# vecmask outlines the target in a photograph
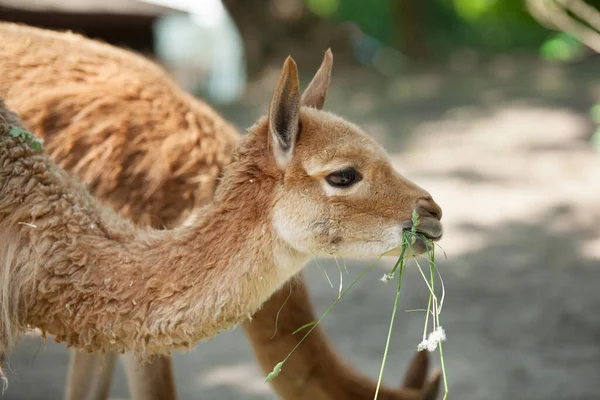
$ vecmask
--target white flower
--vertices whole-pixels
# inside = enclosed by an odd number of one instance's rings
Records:
[[[439,343],[446,340],[446,335],[444,330],[440,325],[436,329],[429,334],[428,338],[421,341],[417,347],[418,351],[421,351],[427,349],[430,353],[436,350]]]
[[[381,282],[386,283],[390,280],[394,278],[394,275],[392,274],[384,274],[380,280]]]
[[[430,333],[429,338],[429,340],[433,340],[437,342],[445,341],[446,339],[446,335],[444,329],[440,326],[438,326],[434,331]]]

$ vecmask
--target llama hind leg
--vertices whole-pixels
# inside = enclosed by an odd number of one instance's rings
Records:
[[[65,400],[106,400],[109,394],[112,377],[116,362],[117,354],[113,352],[109,352],[104,354],[92,354],[80,351],[72,350],[71,356]]]
[[[0,352],[0,394],[3,394],[8,384],[8,381],[4,373],[3,369],[5,358],[4,352]]]
[[[129,386],[130,396],[132,400],[176,400],[176,392],[173,374],[171,356],[156,356],[149,362],[140,363],[135,357],[129,354],[125,354],[122,358],[124,363]]]

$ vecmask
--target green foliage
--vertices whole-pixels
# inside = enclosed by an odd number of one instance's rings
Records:
[[[310,327],[317,324],[318,321],[316,320],[303,325],[299,328],[294,331],[293,334],[295,334],[301,331],[306,328]]]
[[[395,40],[394,15],[394,4],[398,1],[388,0],[371,0],[367,1],[361,0],[339,0],[340,4],[336,14],[335,18],[342,21],[349,21],[353,22],[359,26],[364,33],[388,44],[394,44]]]
[[[328,18],[334,16],[337,12],[339,8],[340,4],[340,0],[306,0],[307,8],[313,12],[321,17]]]
[[[600,152],[600,103],[596,103],[590,110],[590,116],[592,120],[596,123],[597,127],[591,138],[591,142],[592,146],[596,149],[596,151]]]
[[[496,0],[454,0],[452,2],[458,16],[464,20],[471,21],[476,21],[481,18],[486,14],[493,12],[494,7],[498,1]]]
[[[595,123],[600,125],[600,103],[596,103],[590,110],[590,116]]]
[[[559,62],[567,62],[575,60],[581,57],[584,51],[584,47],[580,41],[568,34],[565,33],[561,33],[554,36],[541,45],[540,52],[541,56],[548,61]]]
[[[274,378],[278,376],[284,363],[284,361],[282,361],[275,365],[275,366],[271,373],[269,373],[265,380],[265,382],[269,382],[273,380]]]
[[[435,294],[435,284],[434,279],[436,271],[441,278],[435,266],[434,243],[417,231],[420,221],[419,215],[416,209],[412,211],[412,225],[410,229],[403,231],[400,255],[390,272],[384,275],[381,281],[385,283],[395,278],[397,270],[399,272],[397,280],[397,289],[384,352],[374,399],[378,398],[390,345],[394,321],[397,311],[402,284],[403,273],[409,258],[413,258],[429,290],[429,298],[424,329],[423,338],[425,342],[430,313],[432,318],[433,331],[429,335],[427,350],[432,351],[439,346],[443,380],[445,389],[444,400],[448,397],[448,386],[442,347],[442,342],[445,338],[445,334],[440,324],[439,316],[442,307],[445,294],[444,286],[442,280],[442,295],[440,300]],[[331,311],[334,307],[348,292],[379,260],[384,255],[382,254],[365,269],[357,277],[345,291],[339,293],[337,298],[318,320],[305,324],[293,332],[294,335],[305,329],[310,328],[287,355],[284,360],[275,365],[271,373],[265,378],[265,382],[269,382],[279,375],[284,364],[301,344]],[[430,275],[429,280],[425,275],[417,259],[412,246],[417,238],[421,239],[427,248],[426,253],[430,268]],[[433,342],[434,348],[429,348]]]
[[[17,126],[11,126],[9,133],[10,136],[20,139],[29,145],[32,149],[37,150],[42,150],[42,142],[29,132]]]
[[[596,130],[592,136],[591,141],[592,146],[596,149],[596,151],[600,153],[600,127],[596,129]]]
[[[355,23],[363,32],[374,40],[397,48],[402,51],[407,41],[421,41],[433,58],[444,59],[460,48],[470,48],[482,53],[509,52],[519,50],[539,51],[542,57],[555,62],[571,61],[581,56],[583,47],[574,37],[552,31],[539,24],[529,13],[524,0],[373,0],[305,0],[308,8],[318,15],[327,18]],[[403,13],[408,13],[414,29],[420,32],[418,38],[408,38],[400,36],[406,33],[399,24],[405,20]],[[378,51],[378,47],[371,44],[360,50],[372,53]],[[600,0],[585,0],[589,5],[596,7],[600,6]]]
[[[534,20],[527,10],[522,0],[436,0],[434,10],[428,23],[434,30],[433,41],[439,45],[442,52],[448,52],[457,47],[470,47],[480,51],[487,52],[507,51],[522,49],[537,49],[549,35],[549,31]]]

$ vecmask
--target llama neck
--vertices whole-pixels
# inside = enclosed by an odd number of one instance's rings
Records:
[[[210,337],[251,317],[275,290],[299,271],[309,258],[294,250],[277,238],[272,227],[266,223],[253,224],[255,217],[248,214],[246,210],[224,210],[220,207],[214,207],[207,213],[197,218],[193,224],[171,232],[165,232],[161,235],[176,236],[176,239],[161,240],[149,246],[148,260],[154,265],[169,266],[169,268],[156,268],[156,293],[148,295],[150,305],[148,319],[166,324],[158,328],[158,332],[169,331],[168,327],[177,327],[169,333],[169,341],[181,333],[194,331],[197,336],[189,339],[183,338],[182,343],[193,343]],[[142,277],[141,282],[148,287],[148,282]]]
[[[12,343],[11,339],[31,325],[54,335],[56,340],[91,351],[112,349],[147,354],[166,353],[173,348],[190,346],[238,323],[252,315],[270,295],[301,268],[308,258],[284,243],[274,232],[271,215],[281,174],[263,155],[268,154],[265,128],[238,149],[241,155],[226,171],[213,203],[200,211],[186,224],[176,229],[164,231],[140,229],[96,201],[71,177],[23,141],[8,135],[4,126],[0,126],[0,182],[0,237],[1,296],[3,300],[0,309],[0,352]]]
[[[251,316],[279,286],[297,273],[308,259],[278,238],[271,223],[271,212],[275,194],[275,178],[260,165],[233,163],[212,204],[200,210],[184,225],[176,229],[160,231],[140,229],[99,204],[59,170],[49,178],[53,188],[59,188],[66,204],[52,205],[52,211],[60,214],[41,220],[33,218],[28,210],[34,209],[38,202],[46,207],[50,199],[40,198],[19,210],[19,221],[32,221],[31,226],[14,224],[36,246],[29,254],[21,253],[23,261],[39,254],[36,270],[37,275],[29,293],[33,301],[23,298],[27,320],[23,322],[51,333],[59,341],[91,351],[107,349],[132,350],[139,354],[165,353],[174,348],[191,346],[241,322]]]
[[[38,279],[34,288],[35,301],[29,302],[27,323],[53,334],[57,340],[93,351],[104,349],[131,350],[139,354],[164,353],[174,348],[187,348],[249,318],[273,292],[300,270],[308,258],[289,247],[276,236],[265,213],[270,207],[249,200],[242,208],[219,204],[207,206],[187,224],[172,230],[127,230],[127,224],[118,227],[118,237],[111,237],[111,227],[87,221],[79,227],[77,241],[45,258],[48,269],[38,268]],[[257,213],[253,208],[264,210]]]

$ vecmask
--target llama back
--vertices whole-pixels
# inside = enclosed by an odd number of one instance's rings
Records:
[[[45,140],[46,151],[62,167],[79,176],[93,194],[136,222],[158,227],[177,224],[194,207],[210,200],[223,167],[231,162],[233,150],[240,139],[238,131],[210,107],[181,90],[159,66],[142,57],[75,34],[54,32],[8,23],[0,23],[0,75],[0,97],[5,98],[8,107],[16,111],[30,130]],[[56,81],[65,83],[57,87]]]

